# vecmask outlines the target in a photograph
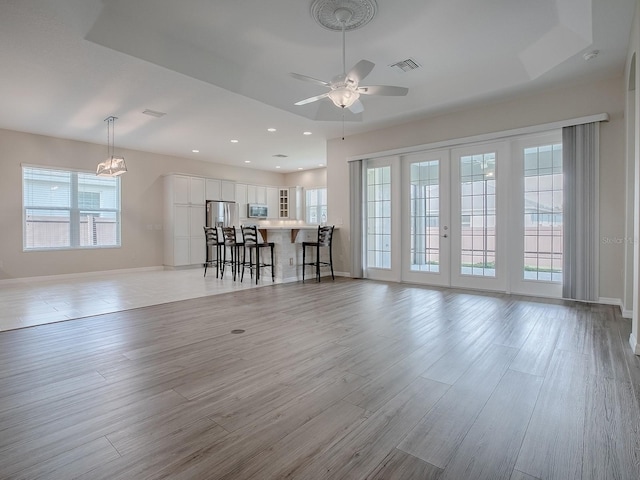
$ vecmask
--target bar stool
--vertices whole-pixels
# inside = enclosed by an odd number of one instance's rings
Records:
[[[223,244],[219,240],[217,227],[211,227],[203,226],[206,240],[206,260],[204,266],[204,276],[206,276],[208,266],[212,266],[215,265],[216,269],[216,279],[219,275],[219,266],[222,253]],[[212,250],[215,249],[215,259],[212,258]]]
[[[256,285],[260,277],[260,269],[266,267],[270,267],[271,271],[272,281],[275,281],[274,246],[276,245],[272,242],[258,242],[258,235],[257,228],[254,224],[253,226],[242,226],[243,246],[243,258],[241,264],[242,271],[241,276],[242,283],[245,269],[249,267],[251,278],[253,277],[254,268],[256,273]],[[270,257],[271,263],[260,262],[260,250],[263,248],[270,248]],[[246,261],[246,257],[247,249],[249,252],[249,262]],[[255,256],[255,264],[253,260]]]
[[[302,242],[303,252],[303,266],[302,270],[303,282],[304,284],[306,266],[315,266],[316,280],[320,283],[320,267],[330,267],[332,278],[335,280],[332,257],[332,242],[334,226],[319,226],[318,229],[317,241],[313,242]],[[327,246],[329,253],[329,261],[320,261],[320,248],[322,248]],[[316,253],[314,261],[306,262],[306,251],[309,247],[314,249]]]
[[[220,278],[223,278],[226,266],[230,266],[233,274],[233,280],[236,281],[236,276],[239,266],[239,251],[243,244],[242,242],[238,242],[236,236],[236,230],[235,225],[231,227],[222,227],[222,232],[224,241],[222,246],[223,252],[223,258]],[[227,248],[230,253],[230,260],[227,259]]]

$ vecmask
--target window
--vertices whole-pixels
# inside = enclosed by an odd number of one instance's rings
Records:
[[[318,188],[314,189],[306,189],[306,222],[310,224],[316,224],[325,223],[327,219],[327,188]]]
[[[366,231],[367,237],[367,266],[373,268],[391,269],[391,166],[367,168],[366,174],[367,202],[367,227]]]
[[[523,279],[528,280],[554,282],[562,282],[563,246],[563,193],[562,144],[558,143],[525,148],[524,153],[524,250]]]
[[[23,247],[24,251],[33,250],[115,247],[120,246],[120,178],[97,177],[94,173],[23,166],[22,172],[23,182]]]

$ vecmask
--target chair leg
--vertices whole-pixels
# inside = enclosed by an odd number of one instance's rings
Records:
[[[302,280],[304,284],[305,276],[306,258],[306,248],[303,244],[303,255],[302,274]]]
[[[320,274],[320,249],[319,244],[316,248],[316,279],[319,283],[321,281]]]
[[[329,249],[329,254],[330,264],[332,279],[335,280],[333,265],[332,256],[332,248],[330,244]]]
[[[255,247],[256,253],[256,284],[257,286],[260,276],[260,267],[261,269],[260,260],[260,247]]]
[[[275,273],[274,254],[274,245],[270,245],[271,255],[271,264],[272,278],[272,282],[275,282]]]

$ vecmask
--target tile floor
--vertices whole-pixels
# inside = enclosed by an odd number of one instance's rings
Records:
[[[109,273],[72,278],[25,279],[18,282],[0,284],[0,331],[4,331],[136,308],[217,294],[257,287],[245,277],[244,282],[234,281],[230,276],[220,279],[215,277],[215,270],[203,278],[203,269],[189,269],[176,271],[157,270],[128,273]],[[258,286],[267,286],[272,284],[270,279]]]

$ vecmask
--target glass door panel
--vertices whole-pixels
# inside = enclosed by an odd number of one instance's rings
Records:
[[[403,201],[404,218],[408,219],[403,236],[404,247],[403,268],[403,279],[412,282],[442,285],[449,285],[448,203],[449,195],[448,183],[449,179],[449,159],[448,150],[410,155],[403,157]]]
[[[505,229],[501,227],[506,210],[502,196],[506,199],[507,157],[509,149],[507,143],[496,143],[459,148],[452,151],[451,193],[452,197],[451,266],[452,266],[451,285],[461,287],[503,291],[506,287],[505,257],[502,246]]]

